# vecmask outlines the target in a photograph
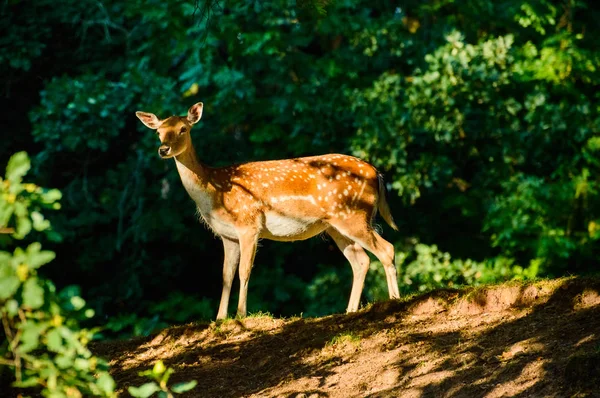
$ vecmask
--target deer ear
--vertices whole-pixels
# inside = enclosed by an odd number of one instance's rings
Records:
[[[142,112],[138,111],[136,115],[144,125],[151,129],[155,130],[159,128],[161,124],[161,120],[159,120],[157,116],[151,113]]]
[[[190,107],[188,111],[187,119],[191,124],[195,124],[196,123],[201,119],[203,110],[203,104],[202,102],[198,102]]]

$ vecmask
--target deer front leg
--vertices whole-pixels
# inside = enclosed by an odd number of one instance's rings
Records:
[[[240,259],[240,245],[238,241],[230,240],[224,237],[222,238],[224,250],[223,279],[223,289],[219,308],[217,316],[217,320],[221,320],[226,318],[228,313],[228,306],[233,279]]]
[[[237,315],[239,317],[245,317],[247,309],[247,294],[250,275],[254,260],[257,247],[258,233],[256,230],[247,230],[240,234],[239,240],[241,253],[239,269],[240,288]]]

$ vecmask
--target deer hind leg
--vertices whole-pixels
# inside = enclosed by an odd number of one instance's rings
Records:
[[[252,229],[241,232],[239,237],[240,247],[240,257],[239,270],[240,288],[237,312],[237,317],[245,317],[247,310],[247,298],[248,286],[250,275],[253,265],[257,247],[258,233],[256,230]]]
[[[334,228],[329,228],[326,232],[330,235],[335,242],[337,246],[351,264],[353,272],[353,283],[349,301],[348,303],[347,312],[356,312],[358,309],[366,275],[369,268],[370,258],[360,245],[348,238],[344,236]]]
[[[336,222],[332,222],[332,225],[341,233],[348,238],[358,243],[365,249],[373,253],[379,259],[383,266],[385,271],[389,295],[390,299],[396,299],[400,297],[398,285],[396,268],[394,263],[395,251],[393,245],[381,237],[372,227],[369,221],[363,215],[357,215],[344,220],[340,220]]]
[[[224,249],[223,280],[223,287],[221,299],[217,316],[217,320],[226,319],[228,312],[228,307],[232,283],[240,260],[240,245],[238,241],[230,240],[224,237],[222,238]]]

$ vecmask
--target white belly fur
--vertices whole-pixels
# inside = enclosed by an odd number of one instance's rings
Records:
[[[287,241],[294,240],[301,240],[310,238],[324,231],[328,227],[321,222],[320,223],[319,218],[304,218],[300,219],[296,218],[289,218],[273,212],[267,212],[265,215],[265,224],[264,229],[261,234],[261,237],[273,240]]]

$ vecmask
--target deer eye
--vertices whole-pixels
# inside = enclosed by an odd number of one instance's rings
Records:
[[[179,133],[180,135],[185,133],[187,132],[187,128],[186,127],[182,127]]]

